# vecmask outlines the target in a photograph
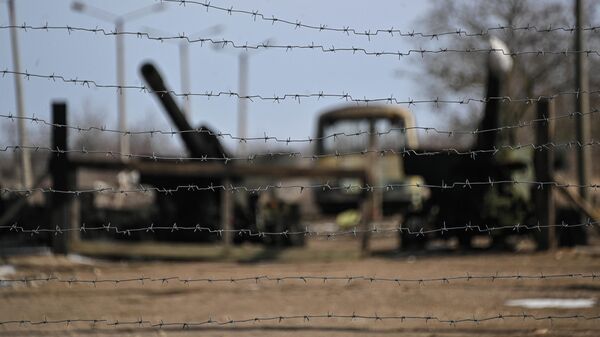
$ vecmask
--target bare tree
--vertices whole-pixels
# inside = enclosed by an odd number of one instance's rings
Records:
[[[475,37],[457,36],[447,36],[429,41],[420,41],[422,47],[462,49],[477,48],[489,49],[488,35],[496,36],[506,43],[511,52],[536,51],[556,51],[574,50],[574,33],[569,30],[575,23],[574,10],[575,0],[517,0],[487,1],[465,0],[461,1],[437,0],[424,18],[419,20],[422,24],[421,30],[431,32],[463,30],[472,33],[485,33]],[[513,68],[509,76],[506,95],[515,98],[532,98],[577,90],[574,79],[575,65],[574,54],[535,53],[513,56]],[[486,74],[487,53],[443,53],[436,55],[425,56],[422,61],[427,77],[420,73],[419,82],[423,84],[428,92],[432,92],[439,97],[483,97]],[[444,106],[443,116],[451,129],[475,129],[483,110],[481,106],[470,104],[466,106]],[[511,125],[534,118],[535,104],[512,103],[504,104],[499,123],[505,125]],[[533,132],[528,128],[519,128],[501,133],[499,141],[512,144],[533,142]],[[575,137],[574,120],[562,119],[556,131],[556,142],[572,141]],[[575,95],[559,95],[555,100],[556,114],[563,115],[576,111]],[[430,137],[428,144],[439,146],[451,142],[455,145],[472,143],[473,137]],[[600,51],[600,30],[586,30],[587,50]],[[600,135],[600,114],[595,113],[585,118],[591,125],[591,138],[596,141]],[[587,22],[583,27],[595,27],[599,20],[594,1],[588,1]],[[600,57],[592,53],[588,58],[590,75],[600,71]],[[592,93],[589,98],[592,113],[600,108],[600,95]],[[600,77],[590,76],[590,92],[600,89]],[[565,151],[566,161],[573,163],[575,159],[575,151]],[[592,158],[600,157],[600,147],[591,146]],[[600,165],[592,165],[594,177],[600,176]],[[574,165],[567,165],[567,175],[574,174]],[[531,27],[528,29],[504,29],[500,27]],[[538,32],[547,29],[552,32]]]
[[[573,50],[573,34],[562,30],[550,32],[536,32],[534,27],[540,30],[561,27],[574,27],[573,1],[560,0],[546,1],[524,0],[484,1],[444,1],[437,1],[424,20],[423,30],[434,31],[451,31],[459,29],[473,33],[488,32],[504,41],[512,52],[535,51],[558,51]],[[572,55],[541,53],[515,56],[513,69],[509,77],[506,95],[515,98],[530,98],[553,94],[563,91],[574,91],[574,59]],[[486,67],[487,53],[462,53],[458,54],[444,53],[438,55],[425,57],[423,61],[430,80],[426,87],[442,97],[482,97],[483,88],[486,78]],[[443,37],[436,41],[424,42],[439,47],[442,43],[454,49],[490,48],[486,34],[480,37]],[[503,123],[514,123],[522,119],[533,110],[531,105],[513,103],[506,105],[501,119]],[[556,101],[559,113],[574,112],[573,96],[560,96]],[[600,45],[600,34],[592,31],[588,33],[588,49],[597,50]],[[466,117],[467,124],[475,125],[477,118],[473,118],[481,109],[472,105]],[[600,68],[600,58],[589,56],[591,74]],[[600,83],[600,78],[591,77],[590,88],[597,88]],[[592,21],[596,16],[591,3],[588,12],[588,20]],[[592,95],[591,100],[592,107],[598,106],[599,101],[597,95]],[[509,133],[508,141],[514,141],[521,138],[516,133]],[[532,29],[503,29],[499,27],[528,27]]]

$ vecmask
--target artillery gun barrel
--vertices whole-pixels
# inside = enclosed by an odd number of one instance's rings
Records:
[[[483,117],[479,128],[485,130],[493,130],[498,128],[502,101],[498,98],[502,97],[507,85],[507,77],[513,66],[513,62],[508,48],[504,42],[499,39],[494,37],[490,37],[490,46],[494,51],[489,54],[488,59],[488,74],[486,96],[488,100],[486,103]],[[494,131],[490,132],[479,133],[476,145],[476,149],[489,149],[497,145],[498,139],[497,132]]]
[[[193,130],[191,126],[181,110],[175,101],[171,92],[167,88],[160,74],[154,65],[150,63],[146,63],[141,67],[141,72],[145,80],[162,104],[174,124],[179,131],[188,131]],[[183,132],[179,134],[192,157],[200,157],[206,155],[213,155],[209,145],[204,140],[199,133],[189,132]],[[216,155],[222,155],[220,153]]]

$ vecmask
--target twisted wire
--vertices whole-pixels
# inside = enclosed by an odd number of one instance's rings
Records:
[[[29,121],[33,124],[41,124],[45,126],[70,129],[79,132],[91,132],[95,131],[111,133],[115,133],[122,136],[145,135],[168,135],[173,136],[188,133],[193,133],[206,134],[220,138],[226,138],[244,143],[252,141],[263,141],[266,143],[269,141],[288,144],[293,143],[309,143],[331,139],[335,140],[340,137],[350,137],[368,135],[373,135],[382,136],[397,132],[405,133],[411,130],[423,131],[427,133],[432,132],[450,137],[457,135],[475,135],[534,126],[539,123],[547,123],[551,121],[566,119],[571,119],[577,116],[581,117],[594,115],[600,112],[599,108],[593,108],[588,112],[571,112],[552,117],[538,118],[519,122],[515,124],[506,125],[487,129],[463,130],[451,130],[439,129],[435,127],[420,126],[402,127],[390,127],[389,129],[380,131],[359,130],[350,133],[344,132],[331,133],[320,137],[294,138],[281,138],[274,136],[265,135],[261,137],[241,137],[230,133],[216,132],[203,128],[197,128],[189,130],[163,130],[159,129],[145,130],[120,130],[108,128],[104,126],[84,126],[64,124],[50,122],[40,117],[32,116],[16,116],[11,113],[5,114],[0,114],[0,118],[11,120],[22,120]]]
[[[0,29],[17,29],[49,32],[51,30],[65,31],[70,34],[73,32],[98,33],[108,36],[125,35],[161,42],[173,40],[184,41],[191,44],[198,43],[203,47],[206,42],[221,48],[227,47],[244,50],[277,49],[286,51],[303,50],[315,50],[324,53],[349,53],[353,55],[360,54],[367,56],[394,56],[400,60],[404,57],[413,56],[421,56],[452,53],[465,54],[481,53],[486,54],[496,52],[513,57],[528,55],[534,56],[557,55],[565,56],[583,54],[587,56],[600,56],[600,51],[595,49],[581,50],[531,50],[511,51],[495,48],[471,48],[459,49],[449,48],[427,49],[409,49],[405,51],[395,51],[387,50],[375,51],[360,47],[342,47],[328,46],[312,42],[308,44],[271,44],[267,41],[255,44],[242,43],[226,39],[202,38],[192,38],[184,33],[170,36],[159,36],[143,31],[112,31],[97,27],[93,28],[64,25],[60,26],[51,26],[47,24],[40,26],[33,26],[25,24],[19,25],[1,25]]]
[[[397,285],[414,284],[423,285],[431,283],[449,284],[453,282],[486,281],[494,282],[499,281],[525,281],[532,280],[543,281],[567,279],[574,280],[595,280],[600,279],[600,273],[542,273],[536,274],[503,274],[499,273],[491,274],[471,274],[434,277],[407,278],[403,277],[383,277],[359,275],[347,276],[321,275],[283,275],[279,276],[261,275],[238,277],[208,277],[194,278],[171,275],[160,277],[148,277],[143,275],[124,278],[96,278],[90,279],[74,277],[65,278],[57,276],[12,278],[13,279],[0,279],[0,283],[10,284],[51,283],[65,284],[69,286],[76,285],[91,285],[95,287],[100,284],[110,284],[117,285],[131,284],[143,286],[150,284],[159,284],[163,285],[176,284],[190,285],[199,283],[212,285],[217,284],[226,284],[237,285],[241,283],[267,283],[280,285],[287,281],[306,284],[313,283],[325,284],[329,283],[346,285],[359,282],[369,285],[378,284],[390,284]]]
[[[90,188],[75,190],[61,190],[50,187],[22,188],[16,188],[0,187],[0,194],[9,193],[16,193],[30,196],[33,192],[64,194],[76,196],[89,193],[110,193],[114,194],[145,193],[155,192],[170,195],[177,192],[184,192],[219,191],[236,193],[240,192],[257,193],[264,191],[280,189],[297,189],[300,194],[307,189],[328,191],[367,192],[373,192],[377,190],[390,191],[407,188],[423,188],[448,190],[461,188],[472,189],[476,187],[493,187],[497,185],[529,185],[538,189],[542,189],[546,187],[587,189],[596,190],[600,188],[600,184],[582,184],[566,183],[555,181],[532,181],[511,179],[497,180],[488,177],[487,181],[471,181],[467,179],[450,183],[432,184],[415,182],[383,184],[382,185],[356,184],[337,185],[329,182],[317,184],[303,185],[298,184],[284,185],[280,183],[261,185],[257,187],[249,187],[245,185],[236,185],[210,184],[206,186],[200,186],[195,184],[181,185],[174,187],[161,187],[140,185],[138,188],[122,189],[112,187]]]
[[[445,36],[462,37],[482,37],[487,36],[493,31],[514,31],[512,32],[522,31],[540,33],[562,32],[573,33],[577,30],[578,26],[549,26],[545,28],[539,28],[534,25],[528,24],[524,26],[508,25],[500,25],[483,29],[478,32],[470,32],[460,28],[452,30],[428,33],[408,30],[404,31],[392,27],[386,28],[368,29],[366,30],[354,28],[349,25],[345,25],[341,27],[333,27],[323,24],[317,25],[305,24],[298,20],[291,20],[265,14],[256,10],[237,9],[232,6],[226,7],[214,5],[209,1],[202,2],[191,0],[161,0],[161,2],[172,3],[176,3],[181,6],[185,6],[189,4],[203,6],[208,11],[209,9],[231,15],[233,14],[249,16],[255,21],[258,19],[273,24],[283,24],[298,29],[300,28],[320,32],[329,32],[342,33],[348,36],[353,35],[366,37],[370,40],[371,37],[383,35],[392,37],[395,36],[415,38],[416,37],[432,39],[438,39]],[[591,26],[582,27],[583,31],[595,33],[600,29],[600,26]]]
[[[156,226],[152,224],[146,227],[126,228],[121,228],[110,223],[98,226],[87,227],[84,223],[81,227],[62,228],[58,225],[53,228],[43,228],[39,226],[31,229],[20,226],[16,223],[10,225],[0,226],[0,230],[2,229],[17,233],[23,233],[32,236],[44,233],[55,235],[60,235],[71,232],[77,232],[84,233],[98,231],[130,236],[134,233],[141,232],[153,233],[158,232],[175,232],[180,231],[198,233],[207,233],[222,236],[227,233],[233,234],[244,237],[265,237],[269,236],[276,237],[300,236],[319,237],[330,239],[347,236],[356,236],[368,233],[375,234],[403,233],[417,237],[432,234],[442,234],[457,231],[490,234],[499,231],[512,231],[518,234],[522,231],[540,230],[550,228],[567,228],[596,227],[599,223],[588,218],[586,222],[571,224],[564,222],[557,224],[538,224],[531,225],[518,223],[510,225],[495,226],[467,224],[460,226],[448,227],[444,221],[441,227],[434,228],[421,226],[420,228],[400,226],[394,227],[378,227],[374,225],[369,228],[361,228],[355,227],[349,230],[335,231],[322,231],[310,230],[307,225],[304,230],[286,230],[278,232],[272,232],[249,229],[216,229],[212,227],[204,227],[198,224],[189,226],[174,224],[170,226]]]
[[[321,314],[310,314],[310,313],[291,315],[255,316],[246,318],[221,320],[210,317],[204,320],[196,321],[187,321],[149,320],[141,318],[135,319],[118,319],[112,320],[101,318],[96,319],[82,318],[75,318],[50,320],[46,318],[37,321],[28,319],[16,320],[0,320],[0,326],[5,325],[34,326],[45,325],[64,325],[68,326],[72,324],[83,323],[91,324],[93,328],[100,324],[113,327],[120,326],[163,328],[180,328],[184,329],[211,325],[218,326],[271,322],[281,323],[285,321],[300,321],[306,323],[318,320],[339,321],[337,320],[392,321],[401,322],[412,321],[433,322],[454,325],[465,323],[477,324],[494,321],[504,322],[510,319],[516,319],[536,321],[546,321],[565,320],[588,321],[600,319],[600,315],[567,314],[557,315],[536,315],[523,312],[518,314],[512,313],[499,314],[491,316],[483,316],[477,317],[473,315],[469,317],[453,319],[431,315],[417,315],[413,314],[397,315],[361,314],[354,313],[348,314],[336,314],[332,312]]]
[[[35,152],[41,151],[56,154],[64,154],[73,153],[95,155],[104,155],[114,158],[145,159],[167,161],[174,161],[179,163],[186,162],[203,162],[214,161],[227,163],[237,161],[245,161],[251,163],[260,158],[288,158],[307,159],[314,160],[326,158],[341,158],[351,156],[375,154],[383,157],[387,155],[420,156],[450,155],[467,156],[475,160],[478,155],[488,154],[495,155],[506,150],[520,150],[529,148],[536,151],[564,148],[582,148],[600,145],[600,141],[592,140],[585,143],[581,143],[575,140],[561,143],[552,142],[541,144],[533,144],[535,143],[512,145],[500,145],[488,149],[464,150],[453,148],[445,148],[435,151],[408,149],[409,148],[395,149],[390,148],[373,150],[366,149],[358,151],[338,152],[323,154],[304,155],[300,152],[274,152],[250,154],[246,156],[228,156],[224,154],[219,157],[212,156],[190,157],[149,154],[122,153],[118,151],[96,150],[89,150],[85,148],[64,150],[59,148],[51,148],[47,146],[25,145],[27,146],[15,145],[6,145],[2,148],[0,144],[0,152],[31,150]]]
[[[300,102],[301,99],[312,98],[320,99],[325,98],[335,98],[359,104],[379,103],[383,103],[409,106],[419,104],[433,104],[437,106],[440,104],[454,104],[487,103],[491,101],[499,101],[505,103],[519,103],[532,104],[544,100],[551,100],[559,96],[569,95],[578,97],[581,94],[600,95],[600,90],[580,91],[563,91],[549,95],[541,95],[535,98],[512,98],[509,96],[474,98],[454,99],[441,99],[437,97],[433,99],[413,99],[401,100],[397,99],[392,95],[388,97],[374,98],[358,98],[346,93],[339,94],[319,92],[317,93],[287,93],[281,96],[243,95],[233,91],[208,91],[204,93],[180,93],[173,90],[159,91],[154,91],[144,85],[128,85],[102,84],[90,79],[69,78],[64,76],[53,73],[49,75],[26,72],[19,72],[6,69],[0,72],[3,77],[8,74],[11,75],[22,76],[26,79],[35,78],[47,79],[56,82],[57,80],[69,84],[80,85],[84,87],[88,87],[116,89],[118,92],[129,89],[134,89],[146,93],[171,94],[178,97],[200,96],[208,98],[215,97],[235,97],[238,99],[269,101],[276,103],[288,100]]]

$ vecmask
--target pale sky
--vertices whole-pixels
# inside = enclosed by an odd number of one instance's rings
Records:
[[[356,97],[432,98],[432,94],[414,76],[422,71],[419,55],[400,59],[393,56],[369,56],[347,53],[324,53],[313,50],[263,50],[251,53],[248,93],[269,96],[291,93],[348,93]],[[124,28],[128,31],[144,31],[149,26],[168,32],[192,34],[217,24],[223,25],[224,31],[212,37],[254,45],[270,38],[274,44],[292,44],[307,45],[312,43],[338,47],[360,47],[370,50],[403,51],[419,47],[422,40],[415,38],[380,36],[370,38],[295,28],[281,24],[272,24],[244,15],[233,15],[190,4],[184,7],[168,2],[164,11],[127,23]],[[239,2],[212,0],[213,5],[261,12],[267,15],[308,24],[355,28],[362,31],[393,27],[405,31],[418,30],[417,21],[425,15],[430,1],[280,1],[258,0]],[[19,31],[22,71],[43,74],[59,74],[69,78],[89,79],[104,84],[116,84],[115,63],[115,37],[98,34],[60,31]],[[117,127],[117,99],[115,90],[83,87],[40,79],[24,80],[25,107],[26,115],[50,119],[49,106],[53,100],[67,100],[72,124],[80,119],[85,107],[96,113],[102,113],[101,118],[107,127]],[[278,103],[256,101],[248,103],[249,124],[248,135],[302,138],[314,136],[316,119],[319,113],[341,104],[337,99],[305,99],[299,104],[291,100]],[[191,92],[238,90],[238,50],[227,47],[217,51],[209,44],[191,44]],[[125,41],[127,84],[140,85],[144,83],[139,75],[139,66],[149,59],[156,63],[173,90],[181,92],[177,43],[164,43],[128,36]],[[71,10],[71,1],[18,0],[17,5],[17,22],[32,25],[65,25],[113,30],[115,25]],[[236,134],[237,98],[192,98],[193,126],[203,122],[221,131]],[[148,124],[168,130],[172,128],[153,95],[135,90],[127,90],[128,129],[145,129]],[[85,1],[91,5],[119,15],[155,3],[151,0],[111,1]],[[0,77],[0,113],[16,113],[13,76]],[[8,29],[0,31],[0,68],[13,70]],[[418,124],[424,126],[438,125],[430,104],[412,107]],[[8,25],[7,2],[0,2],[0,24]]]

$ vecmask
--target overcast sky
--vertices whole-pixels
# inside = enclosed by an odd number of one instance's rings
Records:
[[[419,57],[369,56],[347,53],[324,53],[314,50],[264,50],[250,53],[249,93],[270,96],[288,93],[348,93],[356,97],[431,98],[432,94],[414,76],[422,71]],[[360,47],[370,50],[402,51],[419,47],[422,40],[415,38],[380,36],[371,38],[303,29],[256,20],[246,15],[233,15],[190,4],[186,6],[168,3],[164,11],[125,24],[126,31],[144,31],[149,26],[168,32],[192,34],[217,24],[222,25],[225,30],[212,37],[256,45],[269,38],[276,44],[319,44],[338,47]],[[429,1],[280,1],[258,0],[239,2],[212,0],[213,5],[258,11],[266,15],[308,24],[355,28],[362,31],[393,27],[405,31],[418,30],[417,23],[427,12]],[[43,74],[59,74],[69,78],[88,79],[104,84],[116,84],[115,63],[115,37],[98,34],[60,31],[19,31],[22,71]],[[25,114],[49,119],[49,108],[52,100],[67,100],[71,121],[79,121],[84,111],[97,113],[108,127],[117,127],[117,95],[114,89],[90,88],[32,78],[24,82]],[[278,103],[255,101],[248,104],[249,121],[248,136],[308,137],[314,135],[317,114],[342,103],[336,99],[305,99],[299,104],[291,100]],[[228,47],[216,50],[209,44],[191,44],[191,92],[238,90],[238,50]],[[157,64],[173,90],[181,92],[177,43],[164,43],[128,36],[126,40],[126,84],[143,85],[138,69],[142,63],[149,60]],[[115,25],[71,10],[71,1],[18,0],[17,5],[17,22],[32,25],[65,25],[113,30]],[[219,98],[192,98],[192,124],[205,123],[221,131],[236,134],[237,98],[223,97]],[[128,125],[132,129],[143,129],[149,124],[167,129],[172,128],[153,95],[133,90],[127,90]],[[148,0],[123,1],[86,1],[86,3],[120,15],[157,2]],[[13,76],[0,77],[0,112],[16,113]],[[5,29],[0,31],[0,68],[13,70],[9,32]],[[413,109],[419,125],[437,125],[431,105],[420,105]],[[0,24],[8,25],[7,4],[1,1]]]

